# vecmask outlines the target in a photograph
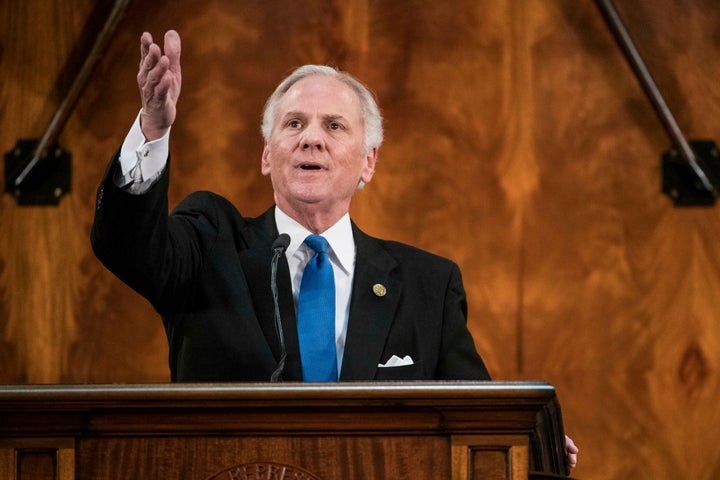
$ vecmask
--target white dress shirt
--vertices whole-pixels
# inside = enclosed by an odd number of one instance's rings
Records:
[[[321,234],[328,242],[330,246],[329,257],[333,267],[335,286],[335,335],[338,373],[340,374],[345,345],[349,315],[349,311],[356,256],[356,249],[349,214],[346,213],[339,221]],[[297,313],[297,304],[302,277],[305,266],[315,253],[303,243],[306,237],[312,233],[275,206],[275,220],[279,233],[287,233],[290,237],[291,241],[285,253],[289,265],[295,309]]]

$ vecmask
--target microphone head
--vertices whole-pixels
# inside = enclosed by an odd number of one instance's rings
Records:
[[[277,238],[272,245],[272,250],[275,251],[279,249],[282,253],[289,245],[291,240],[289,235],[285,233],[281,233]]]

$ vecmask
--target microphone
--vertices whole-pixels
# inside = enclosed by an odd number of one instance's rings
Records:
[[[276,278],[277,274],[277,265],[280,258],[290,244],[290,236],[285,233],[279,235],[272,245],[273,255],[271,262],[271,288],[274,304],[274,317],[276,332],[278,336],[281,350],[281,356],[276,368],[272,374],[270,380],[272,382],[277,382],[284,369],[287,354],[285,345],[284,336],[280,313],[278,298],[277,282]]]

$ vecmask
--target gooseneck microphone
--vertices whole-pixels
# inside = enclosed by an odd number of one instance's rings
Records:
[[[290,236],[285,233],[279,235],[272,245],[273,255],[271,262],[271,288],[274,304],[274,317],[276,332],[278,336],[280,345],[281,355],[276,368],[272,374],[270,380],[272,382],[277,382],[283,372],[287,355],[286,350],[278,300],[277,279],[277,265],[280,258],[290,244]]]

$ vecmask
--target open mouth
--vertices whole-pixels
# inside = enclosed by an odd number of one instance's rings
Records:
[[[318,165],[310,164],[304,164],[300,165],[300,168],[304,170],[319,170],[323,169]]]

